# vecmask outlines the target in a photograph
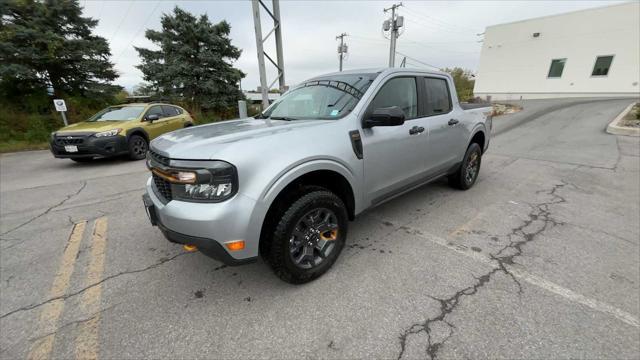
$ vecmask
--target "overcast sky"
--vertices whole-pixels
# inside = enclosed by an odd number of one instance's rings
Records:
[[[382,9],[391,6],[393,1],[303,1],[281,0],[281,10],[286,83],[292,85],[316,75],[339,70],[336,35],[347,32],[348,56],[344,64],[345,69],[387,66],[390,42],[384,38],[381,29],[382,22],[389,17]],[[623,1],[574,1],[404,1],[399,13],[405,18],[405,25],[398,40],[397,51],[410,57],[407,61],[409,67],[450,67],[459,66],[475,71],[478,64],[481,45],[478,41],[486,26],[588,8],[604,6]],[[163,0],[113,1],[79,0],[85,15],[100,20],[95,32],[109,41],[113,61],[120,76],[116,83],[128,89],[143,81],[141,72],[134,67],[141,62],[133,46],[154,48],[144,35],[146,28],[160,29],[160,17],[177,6],[197,15],[206,13],[212,22],[227,20],[231,25],[231,43],[243,50],[242,55],[234,65],[247,74],[242,83],[243,89],[255,89],[259,82],[255,37],[250,1],[168,1]],[[265,36],[272,26],[269,16],[262,12],[263,32]],[[275,59],[274,41],[272,36],[266,47],[267,53]],[[275,70],[268,64],[268,82],[275,80]],[[270,0],[264,0],[265,4],[271,6]],[[398,55],[397,65],[403,58]]]

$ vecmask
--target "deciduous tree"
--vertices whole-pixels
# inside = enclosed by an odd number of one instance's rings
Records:
[[[474,77],[471,71],[458,67],[453,68],[447,68],[443,70],[448,73],[453,77],[454,83],[456,87],[458,97],[460,101],[467,101],[473,98],[473,91],[475,82]]]

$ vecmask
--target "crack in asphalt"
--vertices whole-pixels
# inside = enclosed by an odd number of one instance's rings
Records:
[[[30,223],[47,214],[56,208],[62,206],[66,202],[78,195],[84,190],[87,184],[87,181],[83,181],[83,182],[79,189],[73,193],[68,195],[61,201],[48,208],[43,212],[38,215],[15,227],[0,234],[0,236],[5,235],[14,231]]]
[[[94,319],[99,316],[103,313],[116,307],[122,303],[117,303],[91,314],[86,318],[78,320],[71,321],[60,326],[56,328],[56,330],[46,334],[29,339],[28,341],[33,342],[37,341],[43,338],[48,336],[57,334],[59,331],[63,330],[69,326],[76,325],[87,322]]]
[[[448,315],[455,311],[464,296],[473,296],[483,287],[490,282],[496,273],[501,273],[510,277],[518,287],[518,294],[522,295],[522,286],[515,276],[507,269],[507,265],[515,264],[514,259],[523,253],[522,247],[550,228],[565,224],[553,217],[550,206],[565,203],[566,199],[558,194],[558,190],[571,184],[561,179],[561,184],[554,185],[551,189],[536,191],[536,194],[543,194],[552,198],[550,200],[532,205],[527,217],[519,226],[512,229],[506,236],[510,242],[498,251],[489,256],[497,265],[490,271],[476,278],[473,284],[458,291],[449,297],[442,299],[429,296],[440,303],[439,314],[424,321],[415,323],[410,326],[399,335],[400,349],[397,359],[401,359],[405,353],[408,340],[410,336],[422,333],[426,334],[427,338],[426,354],[432,359],[436,359],[440,349],[453,335],[456,327],[446,319]],[[442,341],[433,340],[433,326],[437,323],[443,323],[448,327],[449,333]],[[527,230],[537,225],[535,229]]]
[[[64,300],[78,295],[88,290],[109,280],[125,275],[143,272],[153,269],[177,258],[184,255],[193,254],[191,253],[185,252],[166,258],[162,258],[157,262],[144,268],[120,272],[106,277],[75,292],[51,298],[39,303],[18,308],[10,311],[0,316],[0,320],[19,312],[32,310],[49,303],[58,300]]]

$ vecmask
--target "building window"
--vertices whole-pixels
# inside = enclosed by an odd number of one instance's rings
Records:
[[[592,76],[607,76],[613,59],[613,58],[612,54],[611,56],[598,56],[595,63],[592,73]]]
[[[566,58],[562,59],[554,59],[552,60],[548,75],[548,78],[560,78],[563,72],[564,67],[566,62]]]

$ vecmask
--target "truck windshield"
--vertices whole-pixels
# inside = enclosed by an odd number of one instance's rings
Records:
[[[121,121],[134,120],[138,118],[143,111],[145,107],[143,106],[114,106],[105,109],[96,114],[87,121],[91,122],[102,121]]]
[[[351,112],[377,75],[378,74],[346,74],[313,79],[293,88],[287,92],[256,118],[269,118],[279,120],[338,119]]]

